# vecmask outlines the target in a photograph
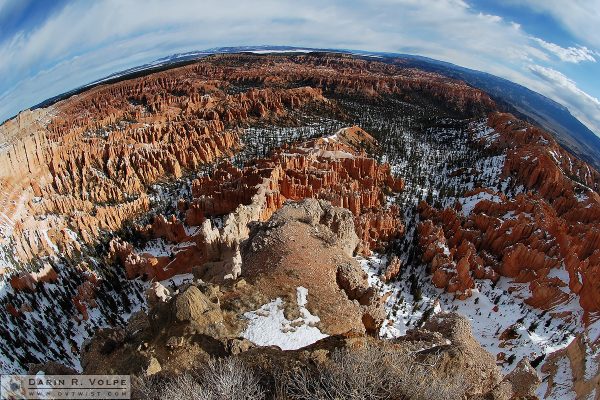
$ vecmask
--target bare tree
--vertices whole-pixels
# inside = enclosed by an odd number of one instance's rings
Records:
[[[209,399],[252,400],[254,399],[259,400],[265,397],[264,392],[254,371],[246,366],[242,361],[234,357],[229,357],[222,359],[214,359],[209,362],[207,366],[198,372],[203,390],[210,395]]]

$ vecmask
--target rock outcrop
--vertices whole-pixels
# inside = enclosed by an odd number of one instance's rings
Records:
[[[559,396],[564,393],[574,394],[579,399],[589,398],[597,394],[598,387],[600,384],[600,371],[597,366],[600,365],[600,347],[598,343],[589,338],[587,333],[577,335],[571,343],[566,347],[551,354],[545,361],[541,368],[542,372],[550,376],[545,396]]]
[[[298,286],[304,286],[312,295],[306,308],[320,316],[322,329],[326,334],[338,334],[351,330],[376,334],[385,316],[381,299],[369,285],[365,273],[351,256],[358,242],[352,221],[352,214],[346,209],[334,207],[322,200],[307,199],[297,203],[288,203],[273,215],[270,221],[253,226],[248,240],[242,248],[243,269],[241,274],[262,293],[271,298],[293,296]]]
[[[278,371],[308,370],[314,367],[325,368],[331,358],[343,352],[368,352],[377,363],[389,364],[388,359],[406,363],[393,366],[394,370],[428,365],[427,378],[436,379],[427,385],[444,385],[437,380],[458,383],[455,389],[463,396],[475,398],[517,399],[523,393],[527,393],[540,382],[534,370],[529,383],[522,380],[525,370],[518,366],[512,374],[504,378],[495,363],[495,359],[479,345],[471,333],[469,322],[456,314],[438,314],[421,328],[408,331],[406,335],[393,342],[386,341],[355,332],[347,332],[328,337],[297,350],[283,351],[275,346],[256,346],[247,340],[237,337],[240,327],[235,325],[244,310],[256,301],[255,295],[261,290],[249,283],[241,285],[241,281],[234,285],[225,287],[197,284],[184,288],[175,297],[154,303],[148,314],[140,313],[123,329],[101,330],[83,346],[82,363],[86,374],[116,373],[136,375],[140,377],[155,375],[161,379],[169,379],[170,375],[196,371],[211,358],[236,357],[249,367],[260,370],[266,376],[271,376]],[[418,388],[424,384],[420,381],[401,381],[402,386]],[[319,303],[319,312],[327,313],[332,304]],[[415,379],[422,379],[426,376],[416,374]],[[360,362],[360,353],[355,359]],[[411,374],[402,374],[406,379]],[[368,363],[369,357],[362,360]],[[213,330],[209,327],[220,327]]]
[[[383,275],[383,279],[385,282],[389,282],[396,278],[401,274],[403,261],[398,258],[397,256],[393,256],[392,258],[386,266]]]
[[[517,365],[514,370],[505,377],[505,381],[509,383],[511,387],[512,396],[518,398],[530,398],[535,396],[535,391],[541,383],[541,381],[535,369],[532,367],[527,358],[523,358]]]

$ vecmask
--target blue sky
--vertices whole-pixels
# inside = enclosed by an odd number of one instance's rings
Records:
[[[419,54],[488,72],[524,85],[563,104],[600,137],[600,34],[600,0],[363,0],[306,0],[302,1],[266,0],[243,1],[221,0],[172,0],[168,1],[92,0],[0,0],[0,121],[45,99],[118,71],[145,63],[173,53],[222,46],[251,45],[283,45],[354,49]]]

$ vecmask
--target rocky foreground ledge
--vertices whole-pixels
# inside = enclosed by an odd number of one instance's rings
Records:
[[[354,231],[351,211],[313,199],[287,203],[266,222],[254,224],[242,253],[245,268],[241,278],[220,286],[196,280],[173,291],[157,283],[147,292],[150,311],[137,313],[123,329],[102,329],[83,346],[81,365],[85,374],[133,374],[138,398],[165,398],[181,388],[180,395],[191,388],[199,393],[221,390],[219,385],[208,384],[206,379],[218,373],[222,379],[227,373],[246,374],[239,381],[247,387],[228,388],[243,394],[242,398],[323,398],[324,393],[346,393],[345,398],[456,398],[512,399],[532,396],[540,380],[526,358],[509,375],[503,376],[493,356],[482,348],[472,334],[469,321],[455,313],[438,313],[423,321],[421,326],[394,340],[383,340],[376,337],[385,315],[381,298],[368,284],[365,274],[350,254],[359,241]],[[32,366],[31,372],[64,373],[66,368],[54,363]]]

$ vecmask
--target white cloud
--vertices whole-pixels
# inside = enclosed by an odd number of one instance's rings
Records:
[[[173,53],[222,46],[272,44],[415,53],[492,73],[525,85],[544,94],[554,94],[548,82],[531,73],[527,65],[550,61],[548,49],[532,38],[519,25],[498,16],[480,13],[463,0],[366,0],[349,4],[343,0],[306,0],[301,2],[270,0],[243,2],[232,0],[172,0],[166,6],[164,1],[105,0],[100,2],[74,2],[55,13],[35,31],[19,33],[0,42],[0,120],[45,99],[120,70],[147,62]],[[567,52],[563,57],[585,57],[586,53],[577,48],[572,54]]]
[[[573,63],[578,63],[584,61],[597,62],[594,56],[596,53],[584,46],[572,47],[565,48],[553,43],[547,42],[542,39],[538,38],[533,38],[541,47],[549,51],[559,58],[561,61]]]
[[[538,65],[530,65],[529,68],[533,73],[550,84],[550,91],[549,96],[559,102],[566,105],[573,114],[590,128],[596,132],[600,132],[600,100],[580,89],[574,81],[562,73],[556,70]]]
[[[600,0],[504,0],[522,6],[526,6],[538,12],[545,13],[551,16],[566,30],[583,43],[588,45],[596,49],[600,49],[600,35],[598,35],[598,27],[600,23]]]

